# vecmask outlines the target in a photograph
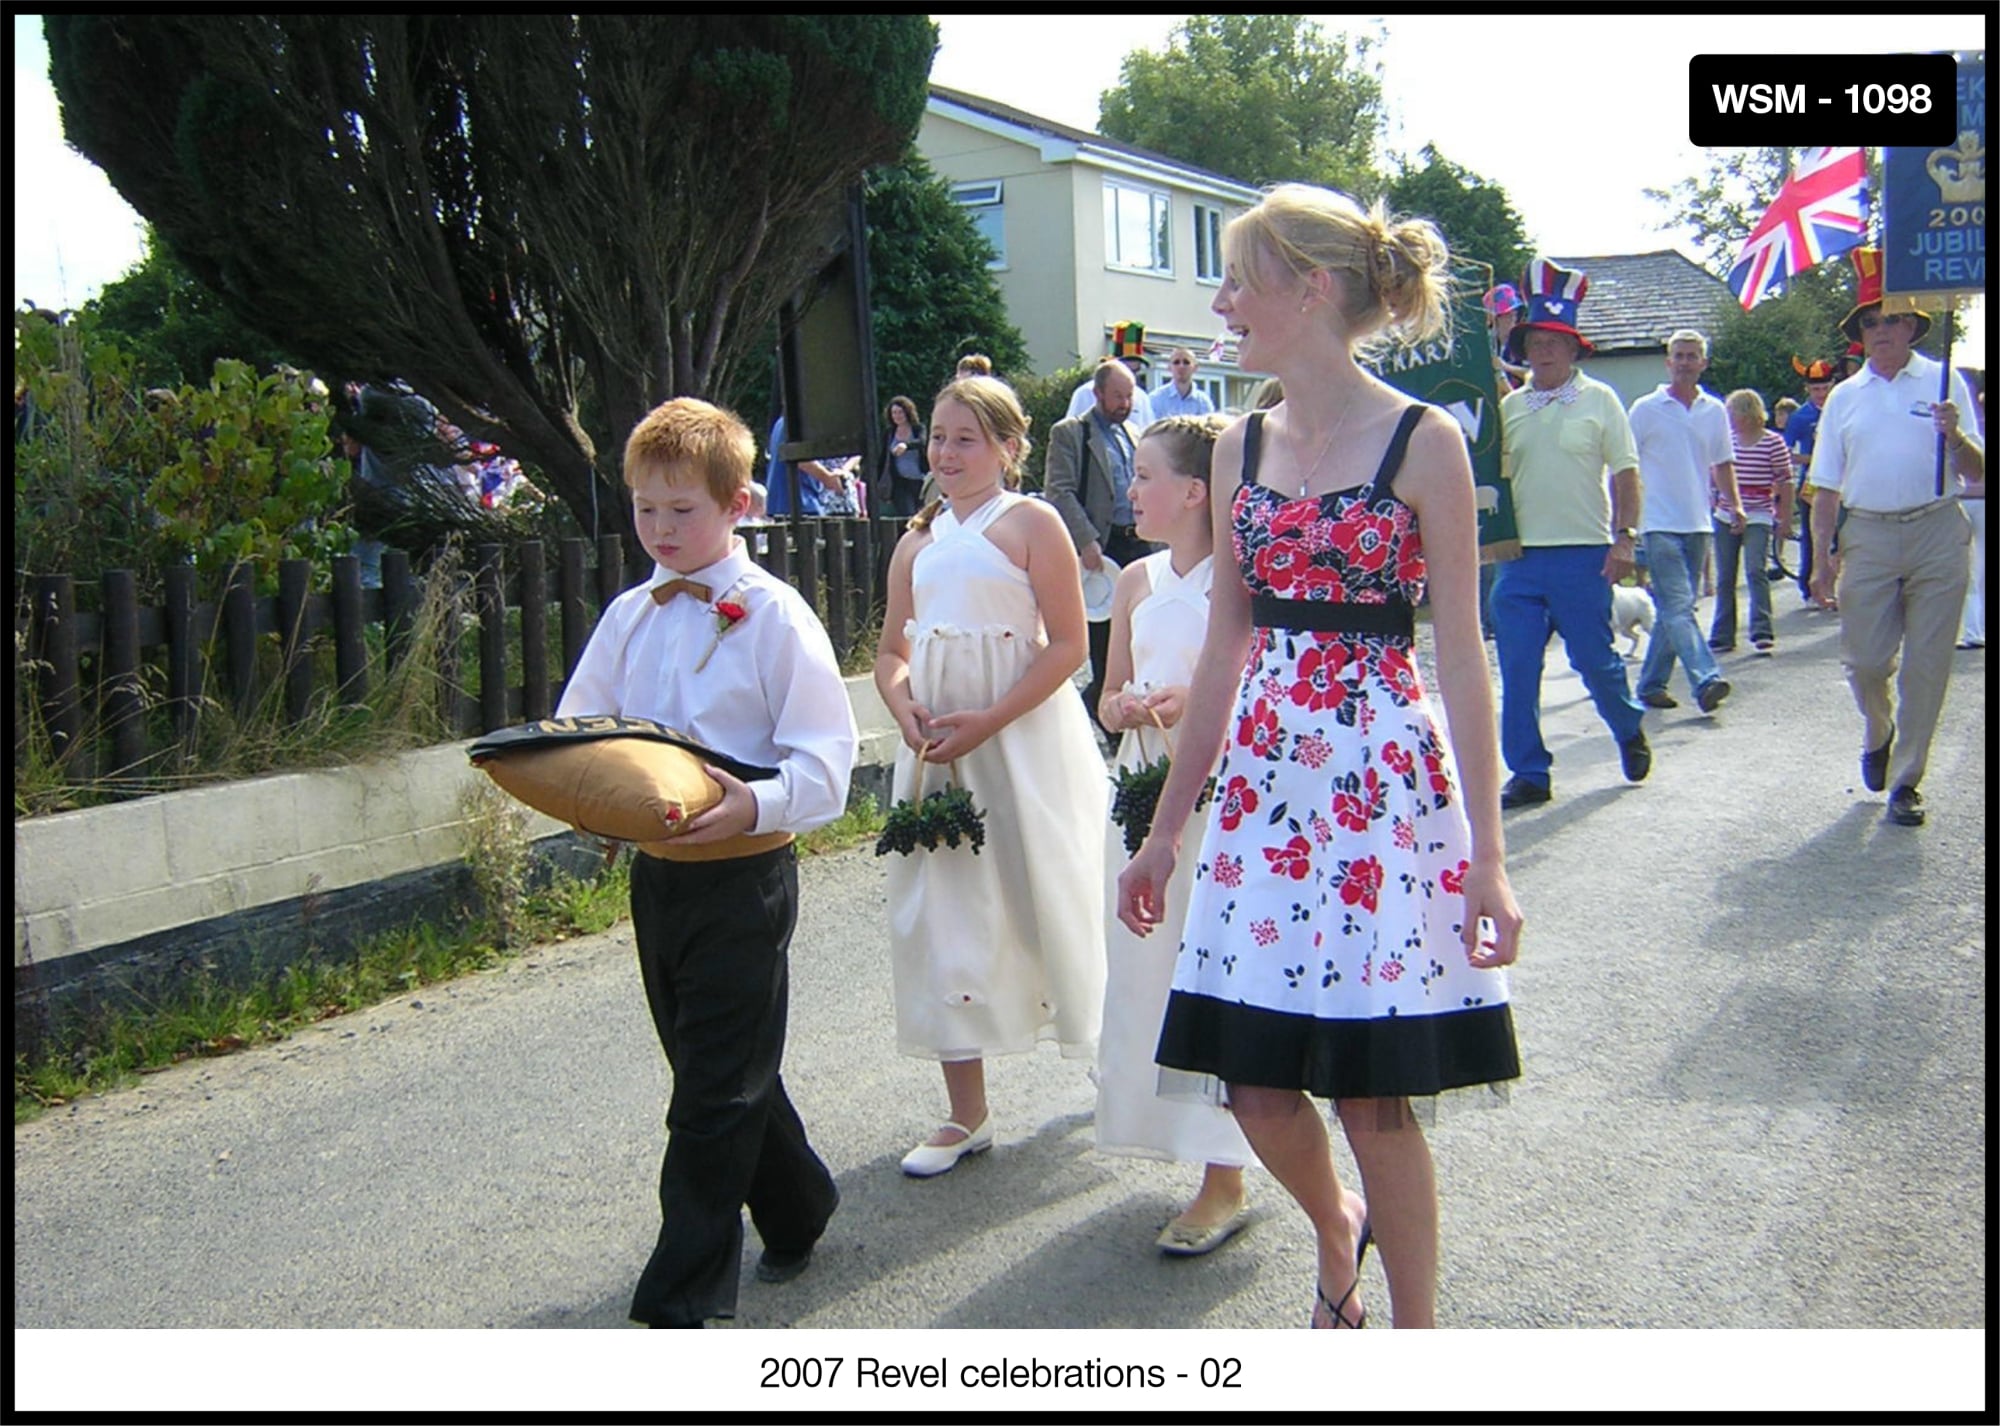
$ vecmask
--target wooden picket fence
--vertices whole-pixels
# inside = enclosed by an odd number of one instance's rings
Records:
[[[164,606],[140,606],[130,571],[105,573],[92,610],[79,609],[77,583],[66,573],[23,578],[27,609],[16,611],[15,752],[18,769],[30,734],[23,713],[32,707],[54,758],[62,760],[71,781],[116,779],[163,753],[158,719],[148,717],[142,688],[165,689],[166,737],[176,746],[192,746],[202,707],[218,674],[235,709],[246,713],[273,692],[269,658],[259,660],[259,646],[276,636],[283,717],[301,724],[323,698],[355,704],[367,697],[367,626],[380,625],[389,669],[406,658],[422,591],[407,552],[386,550],[380,588],[363,589],[356,557],[333,559],[328,594],[313,594],[314,568],[307,559],[280,562],[276,596],[257,597],[250,567],[233,569],[218,602],[197,602],[193,567],[167,570]],[[653,568],[643,557],[629,563],[619,535],[561,541],[552,580],[542,541],[477,546],[466,570],[478,653],[476,687],[463,686],[458,637],[443,638],[437,654],[448,722],[463,737],[551,715],[605,604]],[[753,559],[816,602],[838,655],[844,659],[876,633],[885,596],[887,561],[903,523],[893,518],[827,518],[745,528]],[[331,642],[332,686],[326,687],[314,652]],[[560,670],[550,667],[550,621],[559,620]],[[521,682],[509,682],[510,662],[520,667]]]

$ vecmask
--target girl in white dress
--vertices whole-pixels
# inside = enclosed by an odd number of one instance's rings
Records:
[[[1209,507],[1209,471],[1214,442],[1228,422],[1220,416],[1180,417],[1155,422],[1138,443],[1130,497],[1139,537],[1168,547],[1124,568],[1114,598],[1100,722],[1123,735],[1115,765],[1120,770],[1145,766],[1167,752],[1165,732],[1179,723],[1206,629],[1214,543]],[[1107,990],[1099,1048],[1096,1147],[1108,1153],[1205,1164],[1196,1200],[1162,1229],[1157,1246],[1170,1255],[1195,1256],[1216,1248],[1249,1220],[1242,1173],[1253,1153],[1226,1108],[1159,1096],[1155,1051],[1174,967],[1172,955],[1132,934],[1116,918],[1115,878],[1128,861],[1123,828],[1107,821]],[[1175,925],[1184,914],[1193,874],[1192,860],[1179,865],[1165,892],[1165,920]]]
[[[1109,805],[1102,759],[1070,679],[1088,653],[1085,617],[1076,552],[1054,508],[1011,491],[1029,446],[1026,418],[1011,388],[989,376],[954,379],[938,396],[930,429],[930,467],[942,497],[916,517],[895,551],[874,681],[902,734],[893,795],[912,800],[956,780],[985,815],[985,846],[922,850],[889,859],[888,888],[899,1049],[941,1061],[951,1117],[902,1161],[904,1172],[920,1178],[942,1173],[994,1140],[985,1093],[984,1057],[1032,1050],[1040,1039],[1055,1039],[1065,1057],[1091,1057],[1101,1017],[1104,977],[1102,829]]]

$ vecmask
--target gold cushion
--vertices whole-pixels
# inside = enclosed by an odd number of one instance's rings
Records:
[[[506,792],[536,810],[595,836],[634,842],[653,855],[673,855],[663,849],[696,816],[721,801],[722,790],[704,766],[711,763],[747,780],[775,775],[775,770],[748,765],[704,748],[649,720],[604,716],[544,720],[497,732],[475,742],[469,751],[472,761]],[[730,849],[739,840],[780,845],[790,837],[776,833],[770,838],[733,839],[715,846]],[[702,847],[703,859],[744,853]]]

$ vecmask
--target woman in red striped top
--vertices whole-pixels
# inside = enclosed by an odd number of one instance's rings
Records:
[[[1724,401],[1732,432],[1734,467],[1745,524],[1740,534],[1722,519],[1713,521],[1717,567],[1717,599],[1709,641],[1711,647],[1735,645],[1737,621],[1736,593],[1739,563],[1749,587],[1750,637],[1757,652],[1769,655],[1775,648],[1768,569],[1771,540],[1791,538],[1793,501],[1791,457],[1781,436],[1767,428],[1765,404],[1754,390],[1734,390]]]

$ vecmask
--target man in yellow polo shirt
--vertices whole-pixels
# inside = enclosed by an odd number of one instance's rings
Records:
[[[1622,660],[1612,645],[1611,584],[1632,572],[1641,490],[1636,449],[1626,411],[1613,389],[1577,371],[1576,360],[1594,350],[1574,326],[1578,307],[1588,287],[1588,277],[1538,257],[1523,282],[1529,318],[1509,332],[1507,358],[1528,366],[1531,380],[1501,401],[1502,441],[1522,555],[1501,565],[1490,599],[1502,682],[1501,751],[1512,775],[1501,791],[1503,809],[1550,801],[1552,756],[1540,735],[1538,702],[1549,634],[1561,633],[1571,662],[1618,742],[1623,775],[1634,783],[1648,776],[1652,755],[1641,725],[1644,709],[1631,693]]]

